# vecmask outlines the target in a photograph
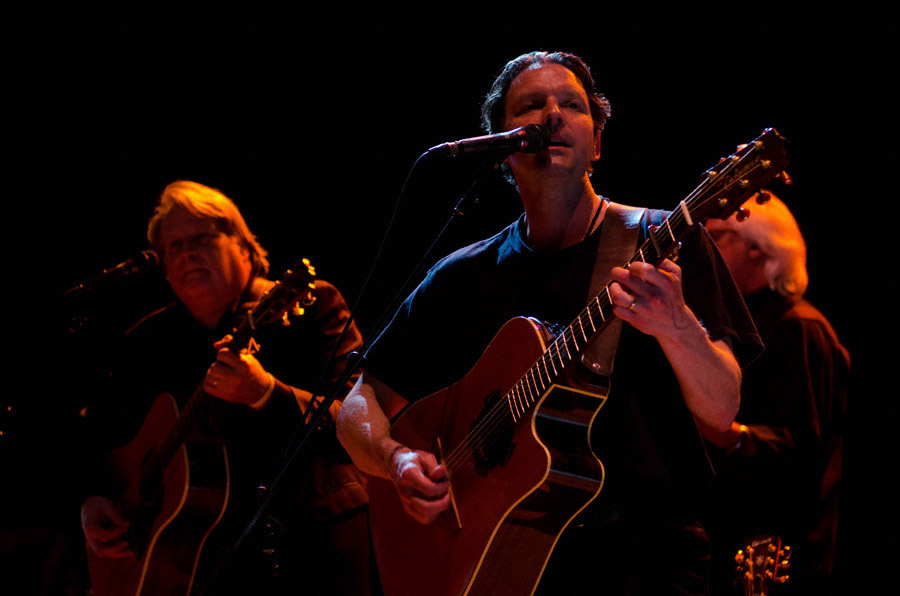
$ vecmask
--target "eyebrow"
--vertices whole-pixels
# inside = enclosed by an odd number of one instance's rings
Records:
[[[554,94],[558,96],[561,100],[570,100],[574,99],[583,105],[587,106],[589,102],[582,92],[572,89],[565,89],[557,91],[555,87],[552,89],[536,90],[521,95],[512,103],[528,102],[544,98],[549,95]]]

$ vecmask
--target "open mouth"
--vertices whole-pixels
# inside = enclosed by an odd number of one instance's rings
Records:
[[[182,274],[182,279],[187,280],[199,276],[205,275],[208,273],[206,269],[202,268],[194,268],[186,271]]]

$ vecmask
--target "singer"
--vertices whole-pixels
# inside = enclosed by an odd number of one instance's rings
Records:
[[[391,418],[403,400],[415,402],[459,381],[464,389],[480,383],[475,370],[501,371],[524,345],[503,335],[511,318],[525,316],[552,323],[567,325],[607,281],[620,329],[617,344],[600,350],[609,360],[590,360],[591,344],[564,381],[601,401],[602,386],[611,383],[608,398],[589,424],[590,447],[605,469],[600,492],[562,532],[544,572],[542,556],[530,552],[534,541],[526,539],[505,541],[508,552],[491,551],[471,565],[455,558],[453,568],[431,561],[421,575],[416,574],[420,553],[433,550],[427,537],[403,550],[392,560],[378,559],[386,594],[459,595],[445,586],[462,584],[481,560],[476,583],[510,587],[528,573],[537,578],[518,592],[496,587],[496,593],[529,595],[538,581],[537,594],[593,593],[646,595],[707,593],[708,540],[698,522],[700,497],[712,474],[697,425],[728,429],[739,405],[740,364],[759,352],[760,342],[740,295],[704,229],[696,225],[680,251],[680,266],[666,259],[658,266],[637,262],[627,270],[615,266],[630,258],[639,235],[660,214],[611,202],[595,192],[591,182],[592,164],[601,157],[601,133],[610,114],[609,102],[597,90],[589,67],[577,56],[560,52],[531,52],[509,61],[495,81],[483,105],[483,125],[489,135],[532,124],[545,126],[551,135],[548,145],[536,153],[511,153],[504,163],[523,201],[524,215],[497,235],[459,250],[439,262],[412,293],[369,353],[361,378],[346,399],[338,420],[338,436],[359,468],[383,480],[398,502],[396,524],[414,540],[420,526],[447,541],[477,525],[472,518],[514,487],[516,479],[504,475],[508,461],[519,467],[522,441],[503,444],[493,460],[490,453],[474,455],[485,485],[471,506],[460,482],[466,472],[450,469],[445,455],[455,446],[432,447],[427,441],[412,448],[392,436]],[[499,519],[497,540],[528,526],[526,516]],[[443,399],[458,399],[455,411],[471,410],[466,391],[439,393]],[[522,438],[543,423],[524,411]],[[421,585],[405,586],[392,578],[414,578]],[[539,477],[547,463],[542,455],[534,461]],[[489,396],[476,394],[475,413]],[[380,528],[372,527],[378,549]],[[372,520],[377,506],[373,484]],[[538,496],[550,498],[555,488]]]
[[[330,283],[316,280],[316,302],[287,328],[279,324],[259,329],[256,338],[262,347],[258,354],[231,351],[221,341],[274,284],[265,278],[269,267],[267,255],[233,202],[218,190],[190,181],[175,181],[164,189],[147,231],[150,244],[161,260],[167,280],[177,298],[176,303],[145,316],[128,333],[112,376],[115,383],[101,405],[88,411],[89,436],[98,438],[96,459],[87,468],[81,519],[89,553],[112,573],[110,578],[90,567],[96,595],[123,593],[109,588],[127,586],[141,546],[132,543],[129,531],[143,520],[125,518],[115,504],[122,488],[104,466],[106,452],[133,440],[157,395],[167,391],[182,406],[199,384],[213,399],[207,415],[198,422],[195,441],[225,445],[230,476],[224,515],[202,547],[192,593],[208,588],[207,594],[369,594],[371,586],[364,481],[336,441],[330,422],[324,423],[264,516],[238,552],[230,557],[223,571],[211,575],[250,520],[265,489],[280,466],[302,410],[308,406],[315,385],[350,312],[340,292]],[[170,571],[146,579],[165,586],[194,561],[159,547],[152,556]],[[344,356],[362,344],[359,332],[353,325],[336,348],[338,358],[328,370],[322,392],[328,391],[344,366]],[[190,528],[204,518],[201,508],[179,511],[170,528]],[[191,478],[210,473],[192,463]],[[180,543],[198,539],[195,533],[175,537]],[[333,419],[341,404],[335,403],[325,420]],[[187,593],[173,588],[164,593]]]

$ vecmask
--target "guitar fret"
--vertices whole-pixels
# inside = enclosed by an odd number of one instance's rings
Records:
[[[570,326],[568,330],[571,336],[572,342],[574,345],[576,352],[580,350],[580,348],[576,339],[574,328]]]
[[[515,404],[515,400],[513,399],[511,395],[507,395],[506,398],[509,408],[511,416],[513,422],[517,421],[519,416],[516,410]]]
[[[573,359],[572,348],[568,334],[571,328],[567,328],[563,335],[562,340],[562,344],[566,350],[566,355],[567,361],[571,361]]]
[[[579,324],[584,341],[587,342],[588,338],[587,334],[585,332],[582,320],[580,315],[577,319]]]
[[[589,323],[592,329],[592,333],[596,333],[597,332],[597,328],[595,324],[594,323],[593,318],[591,315],[590,308],[587,308],[585,311],[587,314],[589,321]]]
[[[529,405],[534,402],[534,392],[527,374],[527,372],[524,378],[526,384],[522,387],[525,388],[527,401]]]
[[[534,400],[533,395],[533,390],[531,386],[528,382],[527,376],[523,378],[523,383],[521,386],[522,391],[523,403],[526,408],[529,407]]]
[[[509,398],[512,408],[511,408],[514,412],[518,412],[520,409],[519,405],[519,401],[517,389],[517,385],[514,385],[511,389],[507,397]],[[513,419],[516,420],[516,415],[513,413]]]
[[[558,341],[551,344],[555,350],[556,355],[559,360],[560,368],[565,370],[565,361],[559,349]]]
[[[544,374],[548,381],[548,383],[552,380],[553,376],[551,374],[549,369],[548,369],[545,356],[541,356],[540,362],[543,367]]]
[[[516,401],[518,407],[523,413],[526,409],[525,399],[523,399],[521,381],[515,385],[513,389],[514,393],[514,397]]]
[[[537,393],[542,395],[544,388],[543,379],[541,378],[539,368],[536,373],[535,367],[532,367],[529,371],[534,386],[538,389]]]
[[[542,358],[546,358],[549,354],[549,357],[550,365],[553,371],[553,377],[556,377],[560,374],[557,370],[553,361],[552,352],[551,354],[549,350],[548,351]]]
[[[599,299],[599,295],[595,297],[595,302],[597,303],[598,311],[600,315],[603,322],[605,323],[606,319],[602,306]]]
[[[534,380],[536,386],[543,389],[544,383],[544,376],[541,369],[539,360],[532,367],[529,372]]]
[[[694,225],[691,217],[690,212],[684,200],[679,203],[679,207],[686,221],[689,226],[693,226]]]
[[[676,237],[672,231],[669,218],[667,218],[664,222],[674,245],[678,244],[677,243]]]
[[[526,378],[528,378],[528,404],[529,406],[537,401],[537,400],[541,395],[537,387],[534,383],[534,379],[528,376],[526,372]]]
[[[556,364],[554,361],[554,351],[556,354],[557,358],[559,357],[558,352],[556,348],[555,343],[551,343],[548,347],[547,352],[550,358],[551,365],[553,368],[556,375],[559,374],[556,368]],[[560,368],[562,368],[562,362],[560,359]]]

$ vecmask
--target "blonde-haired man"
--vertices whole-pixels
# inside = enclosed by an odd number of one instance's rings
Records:
[[[223,517],[204,546],[194,588],[210,585],[209,594],[252,593],[295,593],[304,590],[332,594],[367,594],[369,589],[366,509],[367,497],[362,479],[336,441],[332,424],[340,404],[335,405],[288,481],[282,484],[275,501],[235,555],[228,552],[252,518],[263,492],[280,468],[298,422],[327,363],[320,392],[326,392],[343,370],[346,356],[362,344],[355,324],[341,335],[350,312],[338,289],[317,279],[315,303],[289,326],[264,327],[255,333],[262,350],[257,354],[231,351],[222,340],[273,284],[265,278],[269,267],[266,254],[232,200],[218,190],[195,182],[179,180],[165,187],[147,230],[150,244],[158,254],[177,302],[144,317],[127,333],[108,400],[89,415],[104,452],[133,438],[156,395],[167,391],[183,406],[198,384],[215,399],[207,417],[198,424],[203,435],[225,443],[230,471],[227,506]],[[128,542],[129,521],[114,506],[115,489],[101,478],[92,480],[80,514],[88,546],[100,558],[134,557],[136,546]],[[334,350],[337,360],[328,360]]]

